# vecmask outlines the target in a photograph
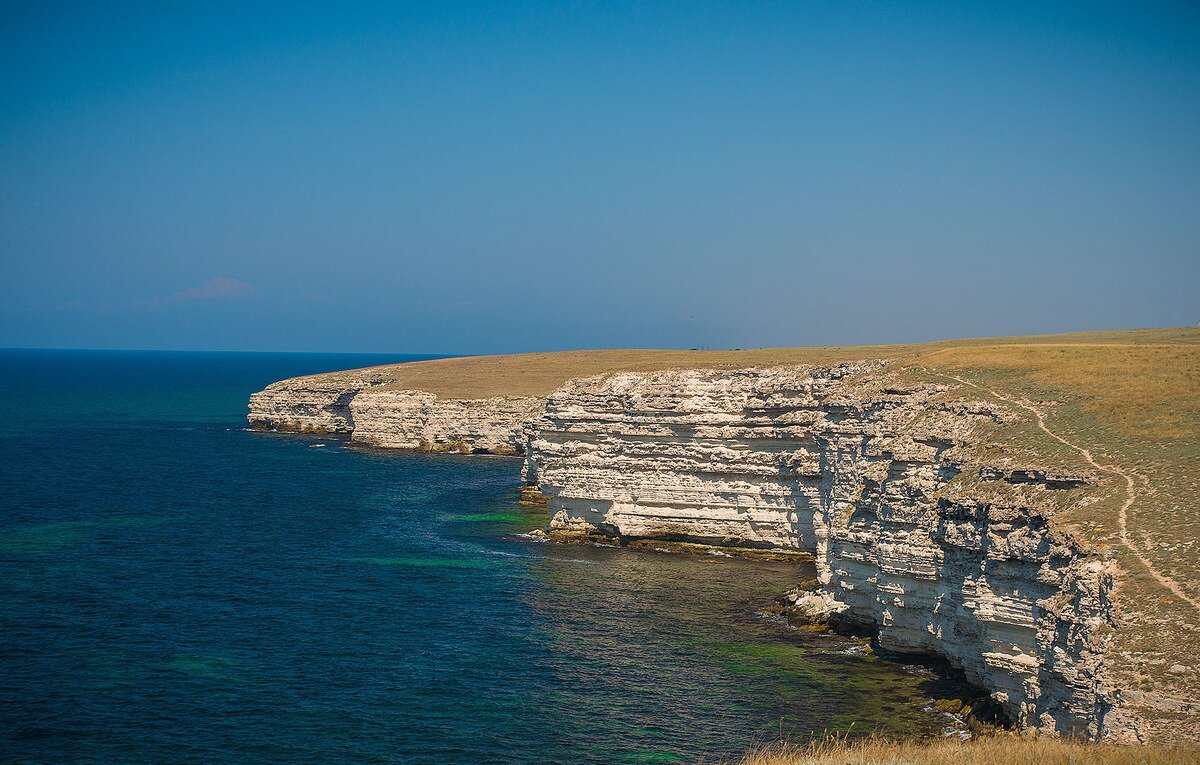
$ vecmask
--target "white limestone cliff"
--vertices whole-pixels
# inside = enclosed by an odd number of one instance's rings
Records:
[[[1014,481],[1012,469],[970,463],[964,455],[979,425],[1012,416],[1000,406],[947,399],[944,386],[924,383],[895,388],[878,361],[822,368],[620,374],[570,382],[552,395],[532,434],[524,471],[547,495],[554,531],[577,535],[600,534],[625,541],[648,538],[755,548],[802,548],[814,550],[821,582],[850,619],[877,630],[880,645],[892,651],[942,655],[984,689],[1023,727],[1091,738],[1128,737],[1132,731],[1120,711],[1118,694],[1105,685],[1105,648],[1115,622],[1111,601],[1114,566],[1052,528],[1041,503],[976,499],[954,479],[968,470],[976,483]],[[1086,479],[1027,471],[1015,475],[1025,494],[1069,490]]]
[[[390,376],[369,368],[361,370],[312,375],[286,379],[270,384],[263,390],[250,395],[248,406],[248,419],[252,428],[263,430],[322,433],[351,433],[354,428],[350,403],[363,389],[380,386],[392,381]]]
[[[350,401],[350,408],[355,426],[351,437],[354,442],[375,447],[443,451],[480,452],[515,455],[522,452],[528,437],[526,428],[541,412],[545,399],[541,397],[497,397],[482,399],[459,399],[439,397],[425,391],[385,390],[365,390]]]
[[[380,448],[516,455],[522,453],[528,438],[527,429],[543,409],[545,398],[533,396],[511,396],[476,399],[447,398],[421,391],[391,388],[392,378],[367,370],[294,378],[275,383],[250,397],[248,420],[255,429],[300,432],[348,434],[353,443]]]

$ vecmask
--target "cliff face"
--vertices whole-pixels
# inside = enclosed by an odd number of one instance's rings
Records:
[[[619,375],[570,382],[549,397],[543,417],[536,422],[526,465],[526,479],[537,482],[549,497],[554,529],[743,547],[816,549],[813,519],[822,478],[820,453],[811,426],[820,415],[818,401],[843,377],[862,368],[845,366],[801,376],[790,370],[693,371]]]
[[[462,399],[439,397],[427,392],[389,388],[390,378],[365,374],[347,373],[296,378],[277,382],[250,397],[248,418],[252,427],[267,430],[349,434],[351,441],[371,447],[506,454],[522,454],[528,438],[527,428],[542,410],[545,398],[533,396]]]
[[[350,408],[355,425],[352,435],[353,442],[383,448],[468,451],[484,451],[495,454],[518,454],[523,452],[527,437],[527,428],[540,412],[546,400],[540,397],[500,397],[484,399],[449,399],[418,391],[390,390],[365,390],[350,401]]]
[[[353,429],[350,402],[362,387],[301,382],[302,378],[274,383],[261,391],[250,396],[248,420],[253,428],[266,430],[325,433],[350,433]]]
[[[946,386],[925,382],[899,384],[879,361],[822,368],[620,374],[569,383],[551,396],[531,438],[524,471],[548,496],[553,528],[565,534],[601,534],[626,540],[645,538],[752,547],[801,547],[815,552],[821,581],[853,620],[877,629],[881,645],[894,651],[938,654],[963,669],[973,682],[988,689],[1016,723],[1041,730],[1099,738],[1131,735],[1115,694],[1105,685],[1107,645],[1116,621],[1111,602],[1115,567],[1050,525],[1059,494],[1078,490],[1089,478],[980,462],[974,449],[987,425],[1014,416],[998,404],[960,400]]]

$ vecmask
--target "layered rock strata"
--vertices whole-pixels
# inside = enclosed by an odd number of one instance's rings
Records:
[[[546,400],[541,397],[499,397],[484,399],[463,399],[441,398],[427,392],[400,390],[365,390],[349,402],[354,425],[352,441],[373,447],[502,454],[521,454],[528,439],[527,427],[540,413]]]
[[[396,380],[389,367],[377,367],[288,378],[268,385],[265,389],[251,395],[248,404],[248,421],[253,428],[264,430],[322,433],[351,433],[355,428],[350,403],[362,390],[382,387]]]
[[[541,411],[546,399],[534,396],[469,399],[448,398],[421,391],[390,388],[391,378],[362,372],[294,378],[275,383],[250,397],[248,421],[256,429],[301,432],[348,434],[352,442],[372,447],[474,453],[521,454],[528,440],[528,427]]]
[[[811,427],[820,413],[817,401],[836,389],[841,378],[870,365],[846,366],[799,374],[792,370],[687,371],[646,374],[628,373],[569,382],[549,397],[543,417],[536,422],[526,463],[526,480],[538,483],[549,497],[553,529],[630,538],[651,538],[738,547],[816,549],[813,515],[822,477],[821,455]]]
[[[323,433],[349,433],[354,429],[349,403],[364,386],[313,381],[308,383],[305,378],[295,378],[274,383],[250,396],[248,420],[252,428],[264,430]]]
[[[981,426],[1013,416],[1001,406],[946,397],[946,386],[924,383],[898,385],[878,361],[821,368],[621,374],[570,382],[550,397],[530,439],[524,473],[547,495],[553,530],[561,534],[602,534],[622,541],[654,539],[761,548],[802,548],[814,551],[822,584],[848,618],[877,630],[883,648],[943,656],[991,694],[1019,726],[1096,739],[1130,734],[1116,694],[1105,685],[1105,650],[1116,620],[1111,602],[1115,568],[1048,523],[1055,503],[1040,498],[1076,487],[1088,478],[975,463],[966,455]],[[980,490],[994,482],[1006,491]]]

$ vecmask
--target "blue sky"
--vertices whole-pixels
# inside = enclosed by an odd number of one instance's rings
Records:
[[[111,4],[6,3],[0,17],[0,346],[234,349],[476,353],[596,347],[744,347],[913,341],[948,337],[1190,324],[1200,320],[1200,7],[1193,3],[633,3],[463,4],[451,3]]]

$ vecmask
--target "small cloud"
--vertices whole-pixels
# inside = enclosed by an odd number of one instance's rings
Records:
[[[218,298],[223,299],[243,299],[253,296],[256,291],[252,285],[233,278],[219,277],[211,280],[197,287],[177,292],[168,297],[166,302],[180,302]]]
[[[147,300],[134,301],[133,306],[141,308],[147,308],[209,300],[239,300],[254,297],[258,292],[253,285],[229,277],[217,277],[199,286],[174,293],[166,297],[158,297]]]

